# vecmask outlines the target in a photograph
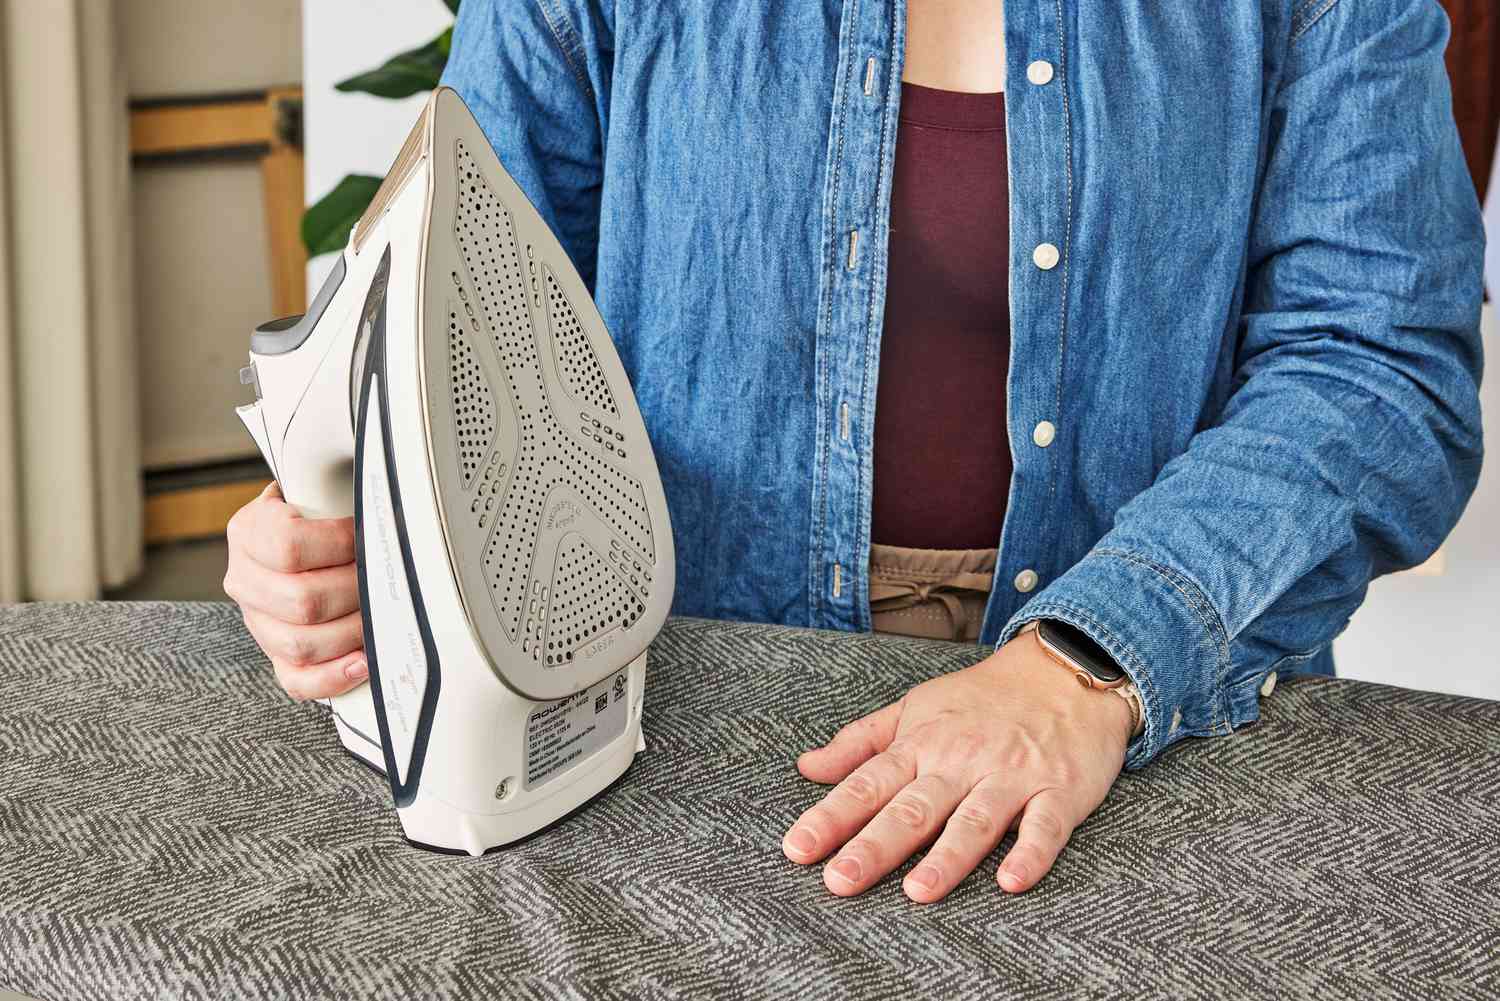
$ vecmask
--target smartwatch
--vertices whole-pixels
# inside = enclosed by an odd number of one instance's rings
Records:
[[[1029,623],[1021,630],[1021,634],[1032,633],[1048,658],[1071,672],[1083,687],[1111,691],[1125,699],[1131,707],[1133,720],[1132,737],[1144,730],[1143,708],[1137,686],[1105,650],[1084,632],[1066,622],[1050,619],[1038,619]]]

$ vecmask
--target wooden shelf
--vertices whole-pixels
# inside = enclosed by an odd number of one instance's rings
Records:
[[[174,164],[253,158],[261,174],[275,314],[282,317],[305,311],[307,255],[301,239],[301,220],[305,208],[301,124],[301,87],[280,87],[254,92],[132,101],[130,108],[131,161],[138,168],[169,167]],[[258,495],[270,478],[252,464],[249,471],[230,472],[209,470],[207,477],[149,477],[145,509],[145,533],[147,545],[221,536],[234,512]]]

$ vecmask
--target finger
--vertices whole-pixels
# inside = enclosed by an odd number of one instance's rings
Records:
[[[367,662],[362,649],[324,663],[299,667],[276,658],[271,661],[278,681],[292,699],[303,701],[340,695],[362,684],[368,677]]]
[[[247,508],[247,519],[234,524],[231,544],[243,548],[254,561],[271,570],[290,573],[352,563],[356,557],[353,518],[308,519],[294,512],[290,505],[268,492]]]
[[[847,896],[861,893],[913,855],[921,846],[937,833],[964,796],[964,788],[938,775],[928,775],[917,779],[901,789],[853,839],[849,841],[823,871],[825,886],[836,895]]]
[[[247,557],[231,550],[228,570],[224,582],[225,593],[243,607],[250,608],[287,623],[308,625],[333,621],[360,608],[356,566],[352,564],[288,574],[269,570]]]
[[[921,903],[932,903],[946,896],[995,849],[1004,837],[1023,800],[1009,781],[993,776],[980,782],[956,806],[946,820],[942,833],[920,863],[904,878],[903,887],[909,899]]]
[[[823,747],[804,752],[798,759],[798,770],[809,780],[822,783],[834,783],[842,781],[853,771],[873,756],[886,750],[894,739],[899,721],[902,703],[898,701],[846,725]]]
[[[266,508],[268,499],[280,500],[281,496],[278,484],[273,480],[265,485],[254,500],[235,511],[228,521],[226,528],[226,535],[229,542],[231,551],[242,545],[252,532],[252,525],[259,516],[259,512]]]
[[[272,617],[253,609],[242,609],[247,627],[262,649],[271,657],[281,659],[293,666],[304,667],[323,663],[363,647],[362,620],[357,611],[330,622],[311,625],[295,625]]]
[[[783,848],[788,859],[801,864],[809,864],[821,860],[851,838],[870,821],[893,796],[916,778],[914,762],[904,755],[887,751],[870,759],[843,780],[819,802],[804,812],[784,837]]]
[[[1002,861],[996,877],[1000,887],[1007,892],[1022,892],[1034,886],[1050,869],[1072,832],[1074,825],[1069,819],[1073,814],[1061,790],[1049,789],[1035,794],[1026,804],[1022,813],[1016,841]]]

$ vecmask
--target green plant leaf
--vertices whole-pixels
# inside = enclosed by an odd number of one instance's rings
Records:
[[[386,98],[401,98],[433,90],[437,86],[447,61],[451,45],[452,27],[423,46],[398,54],[376,69],[352,77],[336,84],[336,89],[342,92],[363,92]]]
[[[458,14],[460,4],[460,0],[444,0],[445,3],[455,16]]]
[[[326,195],[305,211],[301,225],[301,236],[310,256],[343,250],[348,241],[350,233],[373,199],[383,179],[377,176],[356,174],[346,176]]]

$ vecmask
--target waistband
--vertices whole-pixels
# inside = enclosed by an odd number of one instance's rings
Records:
[[[998,554],[995,548],[966,550],[926,549],[892,546],[872,543],[870,565],[872,575],[893,576],[931,581],[958,576],[964,577],[964,582],[955,586],[989,592]]]
[[[870,568],[870,601],[873,627],[878,631],[931,638],[974,640],[977,636],[998,555],[998,549],[962,550],[922,549],[872,544]]]

